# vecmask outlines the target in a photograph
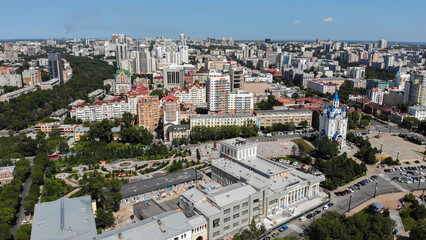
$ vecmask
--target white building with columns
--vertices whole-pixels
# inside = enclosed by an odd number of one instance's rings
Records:
[[[241,138],[235,138],[221,142],[220,150],[222,157],[212,160],[211,167],[212,179],[221,184],[225,188],[200,191],[196,189],[187,190],[181,197],[181,203],[182,211],[189,217],[198,214],[203,215],[207,220],[209,228],[209,239],[220,239],[247,227],[253,217],[258,222],[267,219],[282,217],[283,212],[291,211],[299,204],[321,197],[319,185],[324,178],[305,173],[257,155],[257,143]]]

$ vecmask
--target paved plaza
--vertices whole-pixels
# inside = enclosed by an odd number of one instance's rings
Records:
[[[264,142],[257,142],[258,146],[257,151],[258,155],[269,158],[272,158],[285,157],[292,154],[291,152],[292,148],[295,144],[293,142],[289,141],[268,141]]]
[[[422,160],[423,156],[418,152],[422,152],[425,150],[424,146],[418,145],[405,140],[397,136],[392,136],[389,134],[383,134],[382,132],[380,139],[373,137],[378,134],[370,135],[370,141],[373,147],[375,147],[380,150],[382,146],[383,152],[379,155],[385,156],[389,156],[396,159],[399,151],[399,161],[411,161]]]

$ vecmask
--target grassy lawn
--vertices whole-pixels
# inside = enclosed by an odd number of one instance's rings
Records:
[[[405,202],[405,209],[401,210],[400,213],[401,219],[404,226],[405,231],[408,231],[412,229],[416,224],[416,220],[410,216],[410,214],[413,210],[413,209],[409,207],[413,204],[409,202]]]
[[[312,146],[305,142],[305,140],[301,139],[293,139],[292,141],[296,144],[300,144],[304,146],[307,153],[311,152],[315,150]]]

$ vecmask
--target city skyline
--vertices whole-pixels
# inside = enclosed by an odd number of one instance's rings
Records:
[[[124,1],[118,6],[111,1],[104,1],[101,6],[98,2],[85,2],[78,0],[69,5],[64,5],[63,1],[54,2],[42,0],[37,2],[27,1],[20,1],[27,7],[6,2],[3,5],[6,10],[0,19],[9,23],[0,30],[0,39],[16,39],[79,38],[108,38],[114,33],[122,33],[138,38],[163,36],[175,39],[182,33],[194,39],[203,39],[210,37],[219,39],[232,37],[236,40],[261,40],[268,38],[276,41],[283,40],[312,40],[317,38],[326,39],[356,41],[373,41],[383,38],[390,41],[405,42],[426,42],[426,33],[418,29],[426,29],[426,16],[421,12],[426,6],[426,2],[417,0],[402,4],[398,1],[380,1],[368,2],[368,6],[362,2],[357,5],[330,0],[318,2],[314,1],[306,1],[302,4],[297,2],[275,1],[266,3],[258,1],[237,1],[227,2],[223,1],[209,2],[187,1],[183,3],[175,1],[136,2]],[[27,24],[37,18],[36,25]],[[49,9],[48,14],[43,14],[44,9]],[[407,15],[411,18],[394,17]],[[10,21],[10,19],[19,19],[19,21]]]

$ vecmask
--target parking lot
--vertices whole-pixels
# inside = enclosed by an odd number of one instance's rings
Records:
[[[426,165],[417,165],[415,166],[408,166],[400,167],[402,166],[389,167],[384,170],[383,175],[386,179],[396,183],[408,191],[421,190],[426,189]]]

